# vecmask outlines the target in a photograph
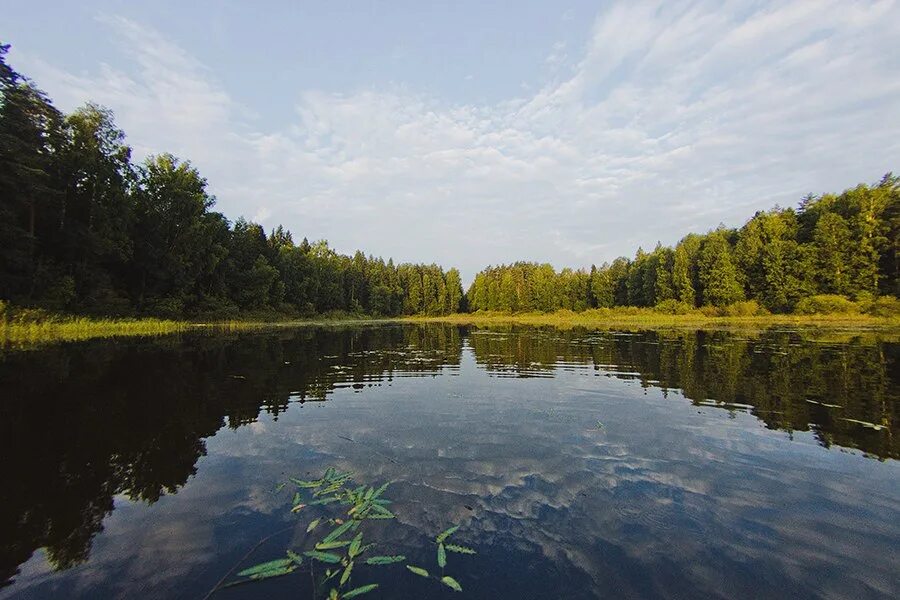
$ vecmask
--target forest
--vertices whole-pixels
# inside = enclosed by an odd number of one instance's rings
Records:
[[[412,314],[444,314],[458,311],[463,295],[459,272],[432,265],[395,263],[356,252],[352,257],[336,253],[325,241],[296,243],[291,233],[280,226],[267,233],[261,225],[239,218],[233,222],[214,210],[215,198],[208,193],[206,181],[192,164],[166,153],[150,157],[140,164],[131,162],[131,151],[110,110],[90,103],[65,116],[31,80],[13,70],[5,60],[9,45],[0,45],[0,139],[0,298],[19,305],[93,315],[152,315],[171,318],[190,316],[225,319],[240,314],[267,311],[288,315],[311,315],[338,311],[384,316]]]
[[[513,312],[571,310],[624,306],[653,307],[675,314],[700,307],[746,305],[769,312],[816,311],[817,302],[872,302],[880,296],[897,296],[900,289],[900,178],[889,173],[873,185],[860,185],[836,195],[806,196],[796,209],[779,207],[755,214],[743,227],[687,235],[673,248],[661,246],[588,269],[556,271],[552,265],[522,262],[485,268],[464,295],[459,271],[432,264],[396,264],[358,251],[352,256],[339,254],[324,241],[297,241],[282,225],[269,231],[241,217],[232,222],[214,209],[215,199],[207,190],[207,182],[190,162],[163,152],[136,164],[110,109],[90,103],[67,115],[56,109],[45,93],[6,62],[7,44],[0,47],[0,297],[14,305],[74,314],[222,319],[267,313],[294,317],[347,312],[374,316],[433,315],[482,310]]]
[[[757,213],[738,230],[721,227],[705,234],[688,234],[673,248],[658,245],[651,253],[639,248],[633,260],[623,257],[589,270],[564,269],[557,273],[551,265],[525,262],[489,267],[478,274],[467,295],[470,310],[527,311],[581,310],[622,306],[653,307],[676,313],[706,306],[720,307],[736,305],[779,313],[796,311],[815,312],[824,304],[839,305],[854,300],[871,303],[880,296],[898,296],[900,260],[900,178],[888,173],[876,185],[861,185],[837,195],[806,196],[797,209],[779,207]]]

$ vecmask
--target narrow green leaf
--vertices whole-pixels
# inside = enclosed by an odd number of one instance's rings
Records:
[[[377,504],[373,504],[370,508],[371,508],[371,512],[367,516],[369,518],[373,518],[373,515],[379,515],[383,518],[394,518],[395,516],[392,512],[385,508]]]
[[[462,588],[460,584],[456,580],[449,576],[445,576],[441,578],[441,582],[457,592],[461,592]]]
[[[303,552],[305,556],[306,556],[322,562],[333,564],[339,563],[341,561],[341,557],[337,554],[326,552],[312,551]]]
[[[370,565],[384,565],[396,563],[404,561],[406,557],[402,555],[396,555],[392,556],[375,556],[368,558],[365,562]]]
[[[326,537],[322,539],[322,542],[325,543],[335,540],[349,530],[352,524],[352,521],[347,521],[330,532]]]
[[[287,550],[287,555],[294,564],[298,566],[302,564],[303,560],[302,556],[299,555],[291,550]]]
[[[298,478],[290,478],[288,479],[298,487],[303,488],[312,488],[321,486],[324,482],[321,480],[310,481],[297,479]]]
[[[314,501],[310,503],[311,507],[313,505],[322,505],[329,504],[335,502],[339,500],[339,498],[335,497],[328,497],[330,498],[325,498]]]
[[[280,569],[291,565],[291,560],[286,558],[284,559],[279,559],[258,564],[239,572],[237,575],[244,577],[271,570]]]
[[[426,578],[430,576],[427,570],[422,568],[410,565],[406,565],[406,568],[415,574]]]
[[[338,593],[336,589],[332,588],[329,593],[329,597],[328,595],[329,600],[339,600],[339,598]]]
[[[322,479],[329,480],[333,477],[335,473],[335,469],[333,467],[329,467],[326,471]]]
[[[355,562],[350,561],[344,571],[340,579],[340,586],[342,586],[346,583],[349,578],[353,568]]]
[[[452,534],[459,529],[458,525],[449,528],[437,536],[435,541],[440,544],[446,540]]]
[[[292,501],[292,505],[295,506],[299,505],[302,501],[302,497],[300,493],[296,492],[294,496]]]
[[[348,599],[364,594],[373,590],[377,588],[379,584],[366,584],[368,585],[361,586],[347,592],[343,596],[344,599]]]
[[[282,482],[276,486],[275,491],[278,492],[282,490],[285,487],[286,483]]]
[[[251,579],[263,579],[280,576],[286,575],[294,571],[297,567],[292,565],[293,566],[270,570],[255,574],[250,576]]]
[[[348,541],[343,541],[335,540],[337,541],[325,542],[316,543],[315,548],[317,550],[326,550],[340,548],[348,545],[352,542]]]
[[[332,484],[315,492],[314,491],[314,496],[318,497],[323,495],[332,494],[341,488],[341,484],[337,483]]]
[[[321,519],[318,518],[314,520],[307,526],[306,532],[308,533],[314,530],[319,524]]]
[[[476,554],[476,551],[470,548],[463,546],[452,544],[445,544],[446,550],[457,553],[466,554]]]
[[[360,554],[360,550],[362,539],[362,533],[358,533],[351,543],[348,551],[349,557],[353,558]]]
[[[372,501],[376,499],[387,489],[391,482],[387,482],[381,486],[376,490],[375,491],[371,497]]]
[[[443,544],[439,544],[437,551],[437,560],[439,567],[443,569],[446,565],[446,552],[445,548]]]

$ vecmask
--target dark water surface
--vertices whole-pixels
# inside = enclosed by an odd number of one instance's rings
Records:
[[[354,472],[361,483],[394,482],[386,493],[397,520],[373,522],[371,537],[384,553],[403,553],[414,563],[434,569],[434,535],[452,524],[462,525],[454,539],[479,551],[477,556],[451,555],[448,570],[465,588],[462,595],[394,566],[358,568],[352,581],[382,585],[364,598],[746,598],[755,597],[900,598],[900,346],[871,334],[818,336],[798,333],[655,332],[619,333],[517,328],[497,329],[391,325],[342,329],[301,329],[72,344],[0,355],[0,591],[1,598],[201,598],[259,539],[297,523],[260,546],[242,566],[282,556],[286,548],[310,549],[305,527],[321,506],[290,514],[292,491],[275,489],[287,476],[318,477],[329,465]],[[220,590],[212,598],[311,598],[312,577],[299,571],[286,577]]]

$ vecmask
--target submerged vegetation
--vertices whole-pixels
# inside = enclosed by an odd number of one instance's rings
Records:
[[[332,527],[319,541],[309,544],[309,549],[287,549],[284,558],[267,561],[248,567],[237,573],[237,579],[226,583],[229,573],[209,592],[207,598],[221,588],[292,574],[306,564],[313,579],[313,595],[319,589],[328,600],[351,599],[379,588],[377,583],[355,584],[352,578],[367,567],[392,565],[405,563],[405,555],[379,555],[374,553],[375,543],[365,541],[363,527],[368,520],[392,520],[396,516],[387,508],[392,502],[382,497],[390,483],[386,483],[377,488],[362,485],[351,487],[353,474],[328,468],[320,479],[314,480],[288,479],[294,491],[291,512],[299,513],[308,508],[341,505],[340,517],[316,516],[306,527],[306,533],[311,534],[321,528]],[[462,554],[476,554],[474,549],[447,542],[448,538],[459,529],[454,526],[435,536],[436,558],[440,576],[433,576],[425,569],[416,565],[406,564],[406,569],[420,577],[434,579],[457,592],[462,591],[462,586],[456,579],[445,573],[448,552]],[[317,581],[313,564],[320,563],[323,569]],[[278,489],[283,489],[286,484],[281,484]]]

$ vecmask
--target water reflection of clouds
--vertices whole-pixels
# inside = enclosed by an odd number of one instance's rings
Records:
[[[431,536],[453,522],[463,525],[459,541],[478,547],[484,559],[475,563],[469,576],[480,582],[489,570],[500,583],[533,573],[556,574],[554,582],[573,597],[618,596],[733,596],[772,595],[897,596],[895,548],[900,536],[897,462],[880,463],[822,449],[812,434],[772,432],[748,413],[691,406],[679,392],[667,395],[636,380],[593,376],[589,364],[552,370],[552,379],[495,380],[471,347],[463,350],[456,377],[395,378],[392,385],[354,390],[335,386],[327,403],[293,403],[276,419],[268,414],[234,430],[222,430],[206,441],[208,452],[185,487],[148,509],[143,505],[117,506],[86,565],[51,577],[85,593],[103,586],[122,591],[114,581],[138,581],[162,595],[179,579],[195,579],[197,589],[221,575],[223,561],[285,523],[286,492],[276,495],[274,485],[288,475],[316,473],[331,465],[357,473],[367,482],[393,481],[390,497],[396,501],[397,525],[380,532],[387,545],[414,554]],[[46,576],[31,565],[21,575],[20,590]],[[292,534],[297,544],[306,537],[299,529]],[[622,363],[621,372],[641,373]]]

